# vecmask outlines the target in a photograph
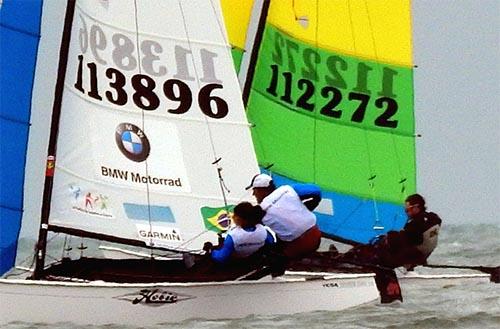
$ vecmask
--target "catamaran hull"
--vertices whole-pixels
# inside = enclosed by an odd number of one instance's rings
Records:
[[[254,314],[264,315],[277,314],[289,314],[321,310],[330,311],[337,311],[371,302],[379,298],[372,274],[361,274],[351,275],[337,274],[314,279],[290,278],[265,279],[258,281],[243,281],[212,283],[119,284],[100,282],[83,283],[0,279],[0,323],[19,321],[43,323],[69,322],[77,324],[119,324],[146,325],[169,322],[176,322],[191,318],[219,319],[224,318],[239,318]]]

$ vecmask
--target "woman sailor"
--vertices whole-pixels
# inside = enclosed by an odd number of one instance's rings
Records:
[[[229,231],[225,239],[221,248],[217,249],[212,249],[211,243],[206,243],[204,248],[207,252],[211,252],[211,257],[215,262],[223,264],[232,260],[236,260],[250,257],[266,245],[270,245],[274,244],[274,238],[270,232],[260,223],[265,214],[260,206],[254,206],[247,202],[242,202],[235,206],[232,217],[233,222],[236,226]]]

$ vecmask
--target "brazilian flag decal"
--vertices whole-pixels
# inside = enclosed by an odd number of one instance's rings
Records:
[[[215,208],[209,207],[204,207],[200,208],[206,229],[213,231],[218,233],[227,231],[231,224],[231,217],[233,213],[234,205],[229,205],[226,207],[219,207]]]

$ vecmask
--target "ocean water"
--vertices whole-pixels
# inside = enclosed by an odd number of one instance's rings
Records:
[[[140,327],[115,324],[92,327],[102,329],[135,328],[146,328],[150,329],[165,328],[178,329],[183,328],[208,329],[225,328],[229,329],[306,328],[310,329],[331,328],[408,328],[463,328],[500,329],[500,284],[490,283],[467,283],[455,284],[426,283],[402,285],[404,302],[385,305],[375,303],[339,312],[313,312],[282,316],[265,316],[253,315],[242,319],[230,320],[225,319],[213,320],[192,319],[178,323],[159,324],[154,326]],[[433,264],[450,264],[496,266],[500,266],[500,224],[450,225],[445,224],[441,232],[439,245],[428,261]],[[29,323],[17,322],[1,325],[6,329],[34,328],[79,329],[89,328],[89,326],[80,326],[64,323],[53,325],[38,323]],[[441,273],[445,270],[436,270],[417,268],[418,273]]]

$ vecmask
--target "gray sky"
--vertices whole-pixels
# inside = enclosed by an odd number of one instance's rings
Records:
[[[424,136],[417,139],[418,189],[427,199],[429,208],[441,214],[445,222],[453,223],[470,221],[479,222],[500,223],[497,209],[500,204],[500,73],[500,0],[415,0],[413,4],[414,63],[419,66],[415,72],[415,99],[417,132]]]

